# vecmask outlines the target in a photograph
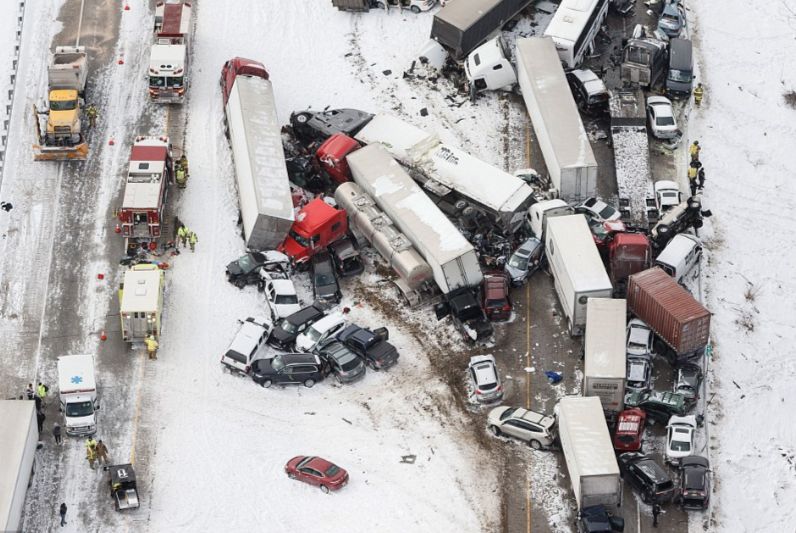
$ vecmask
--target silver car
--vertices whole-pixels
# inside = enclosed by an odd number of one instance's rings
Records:
[[[512,255],[503,268],[511,281],[512,285],[517,286],[522,284],[534,273],[540,268],[544,254],[544,247],[541,241],[535,237],[531,237],[524,242]]]
[[[653,345],[654,335],[652,331],[646,323],[639,319],[634,318],[629,321],[627,327],[627,346],[626,348],[628,356],[651,354],[653,353]]]
[[[503,396],[503,389],[497,371],[495,360],[492,355],[479,355],[471,357],[468,367],[468,372],[473,383],[476,400],[480,403],[490,403],[502,400]]]
[[[534,449],[548,448],[553,444],[556,438],[555,423],[555,418],[518,407],[501,406],[491,410],[488,416],[488,426],[495,436],[504,435],[514,437],[527,443]]]
[[[633,391],[643,391],[651,389],[652,365],[650,355],[629,355],[627,358],[627,374],[626,389]]]

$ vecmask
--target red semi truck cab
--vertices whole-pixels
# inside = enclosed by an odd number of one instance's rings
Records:
[[[320,166],[337,185],[351,180],[351,175],[346,156],[362,147],[359,142],[348,136],[342,133],[336,133],[328,138],[318,149],[315,156]]]
[[[625,286],[628,276],[640,272],[649,268],[651,264],[651,249],[648,237],[641,233],[617,233],[609,243],[608,248],[609,276],[614,287]]]
[[[278,251],[286,254],[296,263],[307,261],[316,251],[325,250],[327,246],[345,235],[348,230],[348,224],[346,212],[329,205],[320,198],[316,198],[301,209],[289,232],[288,236],[278,248]]]
[[[236,57],[227,61],[223,66],[220,81],[223,97],[224,106],[226,106],[231,89],[237,76],[248,76],[259,77],[268,80],[269,75],[263,64],[254,60]]]

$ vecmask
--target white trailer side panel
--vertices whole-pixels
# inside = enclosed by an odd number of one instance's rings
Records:
[[[346,157],[355,181],[370,195],[401,231],[405,234],[431,267],[436,281],[443,293],[448,293],[458,288],[478,286],[482,280],[482,275],[475,252],[472,246],[438,208],[380,144],[372,144],[356,151]]]
[[[525,212],[532,202],[532,189],[522,180],[457,148],[441,143],[437,137],[392,115],[377,115],[354,137],[363,144],[381,143],[394,158],[420,175],[418,179],[427,189],[439,196],[443,196],[449,192],[454,191],[490,213],[502,227],[515,231],[521,225]],[[428,179],[433,183],[427,184]]]
[[[261,250],[273,249],[284,240],[294,221],[294,214],[288,174],[286,168],[281,135],[281,127],[277,116],[272,86],[270,81],[257,77],[238,76],[230,92],[226,108],[226,114],[236,173],[245,241],[249,248]]]
[[[0,419],[3,425],[0,434],[0,491],[0,531],[21,531],[22,516],[27,488],[34,468],[36,447],[39,438],[34,402],[27,400],[1,400],[0,405]]]
[[[588,396],[595,396],[600,399],[604,410],[619,413],[623,408],[626,374],[626,330],[627,310],[626,299],[589,298],[587,305],[587,320],[585,334],[585,358],[583,395]]]
[[[618,464],[600,402],[598,398],[569,396],[561,399],[557,407],[559,433],[569,475],[578,505],[578,509],[596,504],[615,505],[621,503],[621,490]]]
[[[584,215],[579,214],[549,218],[548,222],[545,234],[545,250],[554,278],[554,284],[562,306],[570,322],[573,335],[580,334],[586,323],[588,297],[610,298],[614,290],[598,252]]]
[[[517,38],[516,53],[518,81],[553,185],[561,197],[568,201],[579,201],[596,194],[597,164],[573,97],[570,90],[552,38]]]

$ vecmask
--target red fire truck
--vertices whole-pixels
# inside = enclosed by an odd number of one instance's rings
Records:
[[[140,136],[135,139],[131,153],[122,206],[119,212],[120,232],[124,237],[127,251],[131,252],[142,246],[154,251],[157,246],[157,241],[161,236],[163,228],[163,219],[168,187],[173,177],[173,163],[171,147],[168,137]]]

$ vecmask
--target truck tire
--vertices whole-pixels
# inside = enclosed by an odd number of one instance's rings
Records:
[[[311,114],[304,112],[300,113],[298,113],[295,117],[296,124],[297,123],[302,125],[307,123],[311,118]]]
[[[531,448],[535,450],[539,450],[543,447],[542,446],[540,442],[534,439],[531,439],[528,444]]]

